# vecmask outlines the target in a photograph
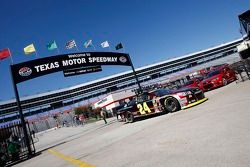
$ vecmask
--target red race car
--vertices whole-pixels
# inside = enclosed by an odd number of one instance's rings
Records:
[[[214,89],[218,87],[224,86],[228,84],[230,82],[232,82],[236,80],[236,76],[234,70],[230,69],[228,65],[224,65],[214,69],[213,71],[209,72],[202,82],[203,86],[203,90],[206,91]]]
[[[197,87],[201,89],[203,92],[204,90],[202,81],[203,79],[203,77],[196,77],[198,78],[194,78],[186,82],[183,86],[183,87],[188,88]]]

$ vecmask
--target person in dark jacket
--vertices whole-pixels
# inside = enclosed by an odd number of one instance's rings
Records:
[[[13,162],[18,160],[21,158],[19,157],[20,147],[21,147],[19,143],[18,138],[17,136],[13,136],[12,141],[9,142],[8,145],[7,149],[9,153],[11,156],[12,163]]]
[[[107,114],[106,110],[103,108],[100,113],[102,118],[103,118],[103,119],[106,125],[107,123],[106,118]]]

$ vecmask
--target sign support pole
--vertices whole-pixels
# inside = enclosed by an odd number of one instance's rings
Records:
[[[17,105],[19,112],[20,117],[23,130],[24,133],[25,143],[28,149],[29,156],[33,155],[32,154],[32,151],[30,146],[30,142],[27,129],[24,117],[22,110],[21,104],[18,91],[17,86],[14,80],[13,71],[12,73],[12,69],[10,66],[12,81],[14,90],[16,98]]]
[[[129,55],[128,57],[131,64],[131,66],[134,76],[136,80],[137,85],[138,84],[140,94],[142,91],[142,89],[137,75],[135,70],[131,59]]]

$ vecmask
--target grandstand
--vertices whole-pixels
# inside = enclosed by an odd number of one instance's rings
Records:
[[[132,70],[114,75],[78,85],[71,87],[58,90],[35,95],[21,98],[21,104],[24,111],[24,115],[28,116],[53,110],[66,106],[68,106],[93,98],[102,96],[110,92],[121,90],[132,86],[136,86],[136,82]],[[162,79],[166,79],[175,74],[184,70],[189,70],[189,71],[198,69],[210,64],[215,61],[224,60],[223,64],[226,60],[226,62],[237,57],[239,57],[237,51],[237,47],[244,39],[239,39],[214,47],[194,53],[186,55],[154,64],[142,67],[136,69],[136,72],[139,78],[139,83],[148,83],[157,80]],[[15,99],[7,101],[0,102],[0,110],[1,122],[4,121],[12,120],[15,114],[18,110]]]

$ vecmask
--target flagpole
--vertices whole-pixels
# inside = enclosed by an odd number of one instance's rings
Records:
[[[57,50],[58,54],[60,53],[58,48],[57,46]]]
[[[10,54],[11,62],[13,66],[13,60],[12,55],[9,48],[8,49],[8,50]]]
[[[111,46],[110,48],[111,44],[112,43],[108,43],[109,45],[109,52],[111,52]]]
[[[59,54],[60,52],[55,40],[54,41],[55,45],[56,44],[57,53]]]
[[[123,51],[125,54],[125,49],[124,45],[122,45],[123,47]]]
[[[94,45],[92,44],[91,43],[92,47],[93,46],[95,52],[96,50],[96,49]]]
[[[94,45],[93,44],[92,38],[91,40],[90,38],[91,42],[90,45],[93,46],[94,50],[95,52],[96,50],[96,49]]]
[[[77,45],[76,46],[76,50],[79,51]]]
[[[38,56],[36,48],[34,46],[34,41],[32,44],[35,50],[36,59],[37,57],[38,59]]]
[[[38,57],[38,55],[36,50],[35,53],[37,59]]]

